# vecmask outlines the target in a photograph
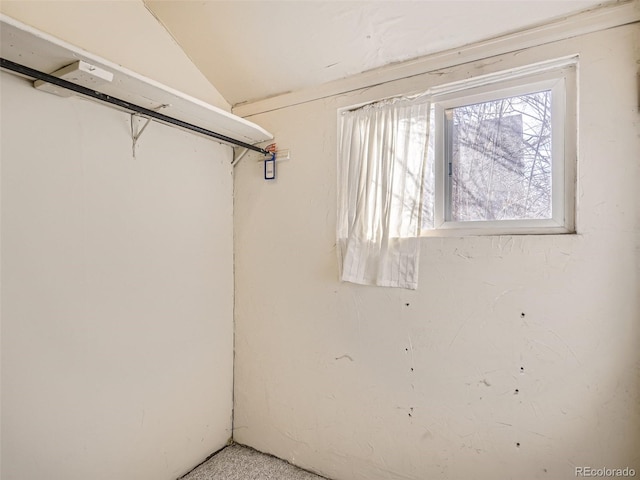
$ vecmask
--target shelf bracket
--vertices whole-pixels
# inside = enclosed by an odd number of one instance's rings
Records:
[[[150,123],[153,118],[147,118],[143,126],[138,130],[136,129],[135,124],[134,117],[146,118],[140,115],[141,114],[133,113],[129,116],[131,117],[130,124],[131,128],[132,148],[132,153],[134,160],[136,157],[136,149],[137,143],[142,134]],[[158,111],[162,109],[170,106],[170,104],[163,104],[153,109],[154,111]]]

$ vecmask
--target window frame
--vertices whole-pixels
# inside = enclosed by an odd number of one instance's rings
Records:
[[[434,156],[435,166],[434,224],[432,228],[422,230],[421,236],[448,236],[534,234],[560,234],[575,233],[577,141],[577,98],[576,83],[577,57],[546,68],[530,67],[524,71],[502,72],[493,76],[476,78],[443,86],[432,92],[431,100],[434,111]],[[552,219],[532,219],[477,221],[451,221],[451,181],[448,171],[447,135],[449,131],[445,117],[446,109],[537,92],[551,90],[552,157]]]

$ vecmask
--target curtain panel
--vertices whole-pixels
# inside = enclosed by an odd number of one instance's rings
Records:
[[[404,98],[389,99],[342,113],[340,120],[338,155],[338,191],[337,248],[341,280],[360,284],[417,289],[422,206],[429,135],[430,102],[422,96],[414,99]]]

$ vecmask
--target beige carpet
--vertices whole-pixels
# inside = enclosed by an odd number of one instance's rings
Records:
[[[180,480],[326,480],[325,478],[303,470],[275,457],[261,453],[253,449],[239,445],[232,445],[222,450],[182,478]]]

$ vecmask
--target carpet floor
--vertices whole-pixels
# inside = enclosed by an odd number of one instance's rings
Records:
[[[180,480],[326,480],[325,478],[298,468],[280,459],[259,452],[253,449],[239,445],[232,445],[222,450],[182,478]]]

